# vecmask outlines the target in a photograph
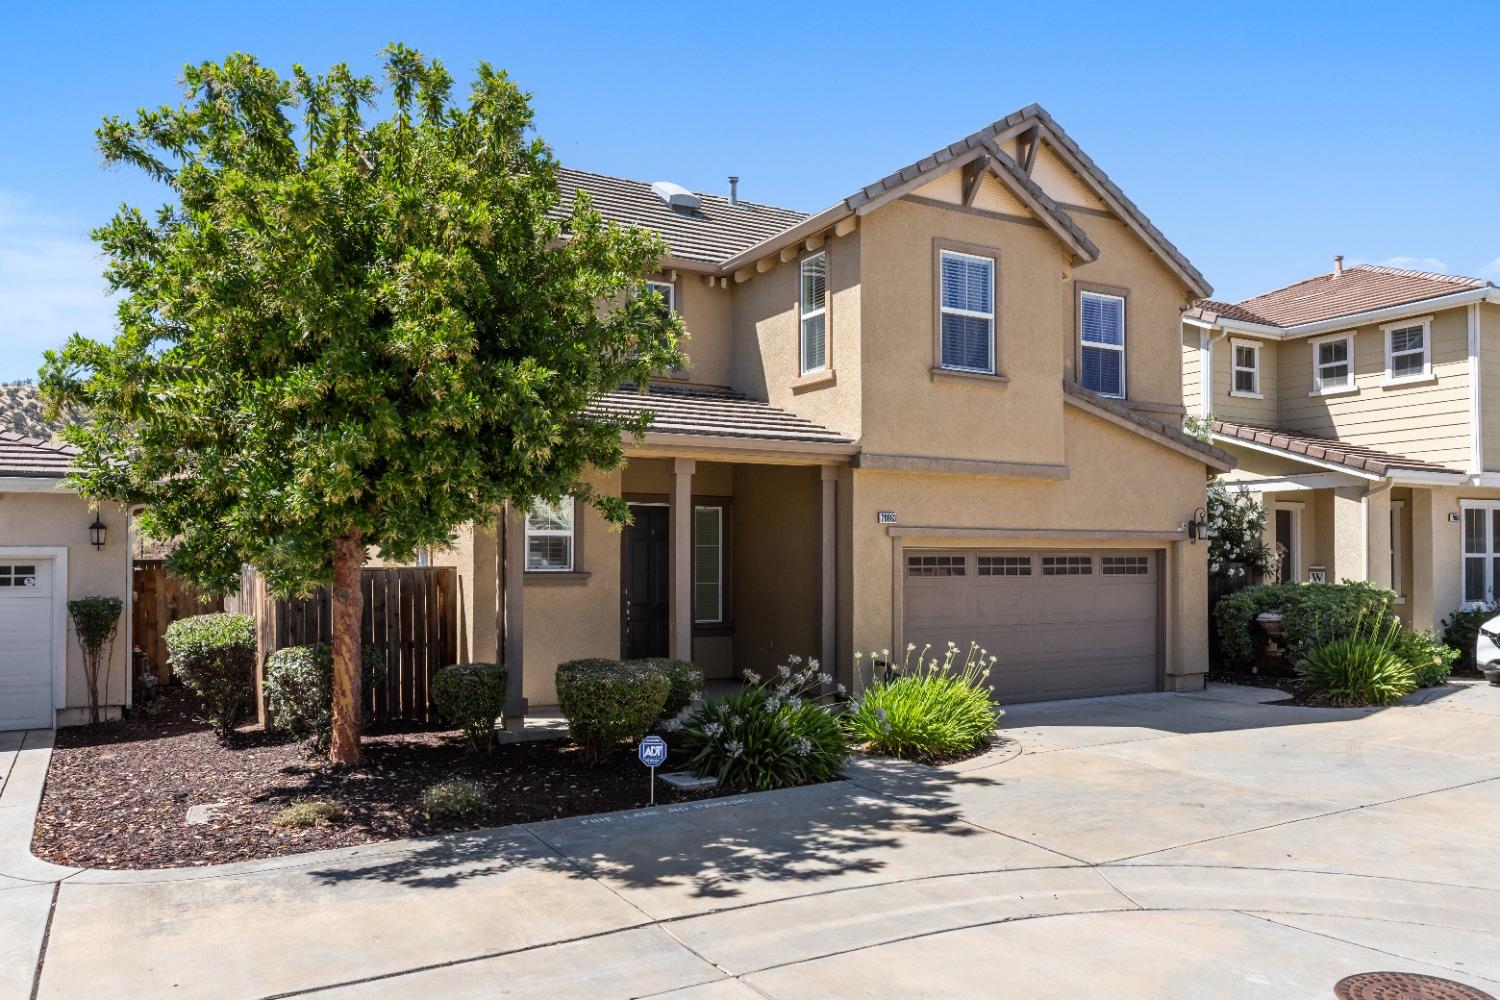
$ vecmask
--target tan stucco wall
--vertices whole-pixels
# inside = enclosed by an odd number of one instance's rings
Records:
[[[820,553],[819,476],[818,467],[754,466],[736,466],[734,505],[734,551],[733,582],[735,627],[733,653],[735,667],[765,672],[784,662],[790,654],[812,659],[819,656],[819,557]]]
[[[59,547],[67,549],[67,600],[97,595],[118,597],[123,603],[120,624],[108,663],[108,685],[102,701],[111,717],[117,716],[126,698],[130,641],[129,626],[130,576],[131,568],[126,514],[119,505],[102,505],[99,515],[108,528],[106,545],[99,551],[89,544],[87,529],[94,516],[87,503],[72,493],[6,493],[0,493],[0,547]],[[59,725],[87,722],[88,696],[82,656],[70,620],[63,635],[53,637],[66,648],[66,702],[58,708]]]
[[[731,326],[732,295],[727,289],[706,286],[700,275],[680,271],[675,282],[678,312],[688,336],[682,346],[690,361],[681,374],[687,380],[697,384],[730,385],[733,357]],[[670,275],[663,275],[654,280],[666,281]]]

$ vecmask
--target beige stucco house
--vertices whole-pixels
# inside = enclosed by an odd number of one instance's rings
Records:
[[[1434,630],[1453,609],[1493,598],[1500,586],[1500,290],[1485,280],[1369,265],[1344,267],[1338,257],[1333,271],[1235,304],[1206,300],[1184,315],[1183,334],[1184,401],[1193,414],[1211,418],[1212,442],[1232,454],[1238,467],[1225,478],[1268,504],[1267,538],[1284,554],[1280,574],[1285,581],[1365,579],[1397,591],[1402,617],[1417,628]]]
[[[513,707],[554,703],[553,668],[570,657],[670,655],[694,660],[713,679],[772,667],[790,655],[819,658],[849,684],[855,651],[977,640],[999,656],[997,687],[1006,701],[1199,687],[1206,670],[1206,546],[1190,541],[1185,526],[1204,502],[1206,478],[1230,470],[1230,456],[1183,433],[1182,313],[1209,292],[1203,277],[1041,107],[1030,106],[864,187],[815,216],[685,189],[566,170],[563,192],[587,191],[606,218],[654,228],[670,252],[652,283],[685,321],[689,364],[639,393],[627,387],[598,401],[602,410],[654,410],[655,424],[621,470],[593,476],[595,486],[630,500],[635,523],[619,533],[582,505],[509,513],[496,524],[475,525],[431,561],[460,569],[460,646],[474,660],[502,656],[512,665]]]
[[[118,597],[122,602],[122,616],[108,665],[108,685],[101,699],[106,717],[116,719],[131,697],[129,676],[131,572],[128,517],[118,505],[101,505],[97,510],[61,484],[74,455],[71,448],[0,430],[0,731],[65,725],[88,720],[88,698],[82,655],[67,615],[67,600],[97,595]],[[95,546],[90,529],[95,523],[105,526]]]

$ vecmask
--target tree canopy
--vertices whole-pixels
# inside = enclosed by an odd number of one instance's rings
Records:
[[[448,541],[459,524],[491,515],[500,503],[578,495],[618,523],[628,516],[620,498],[596,495],[581,479],[586,467],[612,468],[623,460],[621,435],[643,432],[647,421],[585,414],[596,395],[680,363],[678,321],[638,287],[665,251],[655,234],[606,223],[583,195],[564,205],[553,154],[535,134],[530,99],[503,72],[481,63],[466,102],[455,99],[453,79],[441,64],[399,44],[383,53],[390,112],[372,121],[379,88],[341,63],[320,76],[296,66],[288,79],[243,53],[184,69],[185,103],[106,119],[96,134],[106,163],[137,167],[169,188],[169,203],[149,214],[127,205],[93,235],[107,257],[107,279],[122,295],[112,342],[76,336],[46,358],[40,384],[52,408],[86,409],[90,421],[63,432],[82,451],[73,483],[86,498],[145,504],[140,525],[155,538],[176,538],[172,570],[213,591],[232,589],[242,564],[253,564],[276,593],[305,592],[332,579],[335,546],[354,538],[399,560]]]

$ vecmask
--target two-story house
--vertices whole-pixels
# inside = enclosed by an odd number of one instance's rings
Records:
[[[598,401],[600,410],[653,410],[656,422],[621,470],[595,473],[592,484],[629,500],[634,523],[618,533],[582,504],[515,512],[462,533],[451,552],[432,555],[461,569],[461,645],[477,660],[503,655],[532,705],[554,702],[553,668],[567,658],[667,655],[692,659],[712,678],[771,669],[791,655],[820,658],[841,681],[851,684],[854,652],[977,641],[998,656],[997,688],[1005,701],[1200,687],[1206,667],[1206,547],[1188,536],[1209,475],[1231,468],[1227,454],[1182,433],[1181,314],[1209,291],[1202,276],[1042,108],[1030,106],[864,187],[813,216],[712,194],[567,169],[563,196],[586,190],[605,217],[660,232],[670,253],[651,282],[686,323],[688,365],[639,392],[627,387]]]
[[[1345,267],[1337,257],[1333,271],[1233,304],[1205,300],[1185,314],[1183,348],[1184,400],[1192,413],[1211,418],[1212,441],[1235,456],[1237,467],[1228,480],[1268,505],[1267,538],[1282,555],[1278,574],[1285,581],[1364,579],[1397,591],[1400,615],[1417,628],[1434,630],[1451,610],[1492,598],[1500,587],[1500,289],[1484,280],[1371,265]]]

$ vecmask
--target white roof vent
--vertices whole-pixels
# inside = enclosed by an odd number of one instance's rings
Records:
[[[675,183],[664,181],[658,181],[651,184],[652,191],[670,208],[691,211],[699,209],[701,205],[701,200],[698,195]]]

